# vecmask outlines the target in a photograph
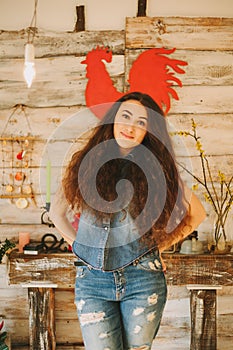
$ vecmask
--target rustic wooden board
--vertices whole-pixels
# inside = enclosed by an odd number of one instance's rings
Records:
[[[97,122],[95,117],[90,117],[86,124],[83,123],[83,118],[87,117],[87,115],[78,114],[73,117],[66,120],[52,130],[50,134],[47,138],[47,131],[37,140],[33,142],[33,149],[29,149],[28,153],[30,160],[29,166],[33,168],[45,167],[49,156],[53,167],[60,167],[65,165],[64,161],[68,161],[73,152],[83,146],[88,139]],[[233,117],[232,113],[226,114],[220,114],[174,114],[167,117],[169,132],[192,131],[192,117],[197,125],[197,134],[201,137],[201,141],[206,152],[210,156],[227,156],[233,154],[232,141],[232,123]],[[179,156],[197,156],[194,140],[191,137],[177,136],[172,135],[172,139],[176,148],[176,154]],[[4,166],[2,162],[4,156],[4,165],[7,171],[11,171],[12,149],[12,143],[7,141],[3,148],[4,152],[0,159],[0,167]],[[20,168],[22,164],[16,158],[17,151],[21,150],[20,146],[15,141],[14,150],[14,166]],[[219,138],[219,135],[224,135],[224,137]]]
[[[79,105],[85,106],[85,97],[84,93],[86,88],[87,79],[76,79],[71,82],[67,81],[56,82],[56,78],[54,76],[54,81],[44,82],[46,81],[35,81],[29,91],[25,85],[24,81],[6,84],[5,87],[2,82],[0,85],[2,92],[0,108],[11,108],[18,104],[23,104],[32,107],[65,106],[71,106],[81,104]],[[118,91],[123,91],[123,86],[124,82],[122,77],[118,77],[120,78],[112,79],[114,84]],[[40,94],[36,93],[40,90]]]
[[[82,337],[79,323],[77,317],[75,318],[77,319],[73,319],[67,320],[68,319],[58,320],[56,323],[57,337],[57,343],[59,344],[63,344],[65,345],[66,343],[71,344],[81,344],[82,342]]]
[[[50,231],[51,229],[45,226],[40,226],[41,222],[41,216],[44,211],[45,201],[45,189],[42,194],[36,194],[35,197],[36,205],[33,200],[28,197],[28,207],[24,209],[18,209],[15,203],[15,199],[6,199],[4,198],[0,199],[1,223],[6,228],[2,229],[3,233],[1,237],[17,237],[17,231],[23,230],[24,231],[31,227],[34,232],[33,235],[33,239],[36,240],[40,237],[45,230]],[[204,223],[200,229],[201,233],[210,233],[212,229],[213,223],[213,217],[210,221],[207,217]],[[197,195],[206,207],[207,213],[212,210],[209,204],[206,204],[203,195],[204,191],[203,187],[199,185],[198,190],[195,190],[196,195]],[[181,175],[182,179],[186,182],[187,186],[191,188],[196,182],[193,178],[184,171],[181,170]],[[197,158],[194,165],[196,166],[192,168],[197,175],[200,171],[198,159]],[[52,187],[52,192],[51,197],[53,200],[53,195],[58,185],[54,183]],[[230,172],[224,170],[229,168],[220,167],[221,171],[225,171],[226,176],[231,176]],[[220,164],[216,163],[216,167],[214,168],[217,172]],[[232,221],[232,217],[230,213],[228,222]],[[12,225],[15,225],[16,229],[14,230],[12,229]],[[227,225],[227,230],[228,232],[231,226]],[[183,164],[184,162],[183,157],[181,160]],[[230,235],[229,238],[233,235],[229,232]],[[217,160],[216,156],[213,160]],[[219,185],[216,184],[218,189]],[[227,164],[230,165],[229,161]],[[17,225],[19,227],[17,230]]]
[[[225,255],[212,255],[208,254],[204,255],[198,255],[198,258],[194,256],[190,255],[174,254],[165,254],[164,257],[168,272],[167,277],[167,282],[170,284],[179,285],[194,284],[231,286],[233,283],[233,254]]]
[[[87,80],[83,77],[77,77],[73,74],[73,80],[65,80],[61,79],[60,81],[56,79],[56,72],[51,80],[47,81],[43,80],[36,80],[33,84],[29,91],[23,80],[19,81],[13,81],[6,84],[6,80],[0,83],[1,93],[0,109],[12,108],[16,105],[21,104],[31,107],[35,107],[39,108],[61,106],[69,106],[80,105],[85,106],[85,92]],[[232,113],[232,86],[224,85],[218,86],[215,85],[211,86],[195,85],[193,86],[185,86],[182,88],[174,86],[174,90],[178,93],[179,101],[172,100],[170,113]],[[124,92],[124,76],[112,77],[113,84],[119,92]],[[36,93],[40,90],[40,94]]]
[[[3,241],[7,238],[16,242],[18,242],[18,233],[21,232],[29,232],[30,234],[30,240],[33,242],[39,242],[44,234],[48,233],[52,233],[56,235],[60,240],[62,238],[55,228],[48,227],[47,225],[41,225],[41,223],[37,224],[28,224],[28,225],[24,223],[22,224],[18,223],[14,223],[8,224],[1,223],[0,230],[0,240]]]
[[[74,106],[70,108],[66,107],[36,108],[26,108],[25,110],[29,119],[32,131],[32,135],[39,139],[33,142],[33,149],[32,166],[38,166],[41,162],[41,155],[47,147],[51,147],[51,151],[53,155],[53,165],[61,165],[59,158],[56,158],[56,154],[60,152],[58,141],[70,143],[76,139],[80,140],[81,145],[85,140],[89,133],[99,120],[87,109],[82,107]],[[232,150],[231,134],[233,114],[222,111],[211,113],[199,113],[194,110],[190,113],[170,113],[167,117],[168,124],[171,131],[191,131],[191,119],[193,118],[197,125],[197,129],[208,154],[212,155],[223,154],[229,155]],[[22,115],[16,113],[14,123],[8,126],[6,134],[8,135],[16,133],[19,128],[22,121]],[[7,120],[14,109],[7,109],[0,112],[0,128],[4,128]],[[189,151],[191,156],[196,154],[190,138],[180,138],[190,147]],[[11,143],[3,147],[7,152],[9,160],[11,155]],[[218,146],[219,142],[219,134],[225,135],[221,139],[221,147]],[[2,157],[0,157],[0,167],[2,164]],[[184,102],[180,99],[178,103],[182,104]],[[178,153],[185,156],[185,153]],[[52,146],[55,142],[56,146]],[[216,129],[219,131],[217,134]]]
[[[82,338],[79,324],[77,318],[74,320],[56,320],[56,333],[57,343],[63,344],[67,344],[68,346],[72,344],[82,344]],[[12,329],[11,334],[13,349],[20,350],[20,345],[29,344],[29,326],[28,319],[21,319],[15,318],[13,319],[7,319],[7,325],[8,329]]]
[[[77,311],[76,306],[74,300],[75,298],[74,289],[56,289],[55,298],[55,309],[56,319],[61,319],[76,323],[77,319]]]
[[[199,114],[206,113],[217,113],[215,114],[224,113],[232,113],[232,86],[185,86],[181,88],[174,87],[179,97],[179,101],[173,100],[171,104],[171,113],[194,113]]]
[[[71,32],[55,32],[38,30],[34,42],[36,50],[36,57],[45,57],[71,55],[81,56],[87,53],[91,49],[95,48],[97,46],[109,46],[114,54],[123,54],[124,50],[124,31],[113,31],[109,30],[103,31],[93,31]],[[1,48],[0,53],[0,58],[20,58],[24,57],[24,47],[27,41],[27,29],[23,29],[19,31],[8,31],[0,30],[0,44]]]
[[[30,89],[28,89],[23,77],[23,71],[24,59],[4,59],[0,60],[0,70],[1,80],[0,84],[1,94],[0,107],[1,109],[13,107],[17,104],[21,104],[33,107],[62,106],[82,105],[85,106],[85,90],[87,82],[86,75],[86,65],[80,62],[86,58],[83,56],[79,57],[73,56],[59,57],[37,58],[35,63],[36,67],[36,77]],[[107,67],[112,80],[119,91],[123,91],[124,81],[124,55],[113,56],[112,62]],[[40,90],[40,94],[36,93]]]
[[[184,50],[224,50],[229,51],[233,50],[233,18],[217,18],[179,17],[144,17],[142,18],[126,18],[126,48],[136,49],[141,48],[164,47],[171,48],[175,47]]]
[[[64,83],[68,82],[72,85],[75,80],[78,80],[80,84],[82,79],[85,79],[86,75],[86,64],[80,63],[87,57],[85,56],[78,57],[73,55],[71,56],[65,56],[38,58],[35,59],[36,71],[37,76],[35,82],[38,81],[39,82],[43,81],[47,83],[52,82],[59,81]],[[11,59],[0,59],[0,68],[1,80],[12,82],[24,82],[23,73],[24,59],[19,59],[13,58]],[[112,62],[106,64],[109,73],[112,78],[124,75],[124,55],[113,55]]]
[[[77,79],[72,86],[67,81],[66,85],[58,83],[54,86],[54,82],[35,82],[29,92],[22,83],[11,84],[1,88],[2,92],[1,108],[12,108],[18,104],[24,104],[30,107],[35,107],[39,108],[61,106],[73,106],[79,104],[85,107],[85,101],[84,94],[86,87],[86,81],[83,80],[79,83]],[[173,100],[171,104],[171,113],[232,113],[232,86],[184,86],[182,89],[178,87],[173,87],[177,92],[179,97],[179,101]],[[123,79],[119,77],[119,81],[113,82],[118,91],[123,91]],[[38,89],[42,94],[37,94]]]
[[[22,187],[20,182],[15,181],[13,185],[14,189],[11,193],[5,191],[5,187],[1,185],[1,193],[2,197],[0,200],[0,206],[3,199],[2,205],[6,198],[15,200],[20,197],[24,196],[29,199],[31,205],[40,209],[43,205],[45,201],[46,191],[46,167],[41,167],[39,168],[31,168],[29,174],[26,173],[26,179]],[[232,175],[231,169],[233,164],[233,155],[230,154],[224,157],[222,155],[208,156],[208,160],[213,173],[212,178],[214,182],[219,182],[218,171],[220,170],[224,173],[226,178],[229,179]],[[188,157],[176,155],[176,159],[178,163],[186,167],[190,171],[201,178],[203,178],[200,159],[198,155]],[[57,166],[51,168],[53,181],[51,187],[51,193],[54,194],[59,184],[64,169]],[[186,181],[196,183],[196,181],[186,171],[179,167],[182,178]],[[10,175],[12,171],[4,169],[5,173],[4,180],[5,185],[12,184],[10,180],[8,183],[8,172]],[[31,194],[24,193],[29,183],[32,189],[32,194],[35,198],[35,202],[30,198]],[[7,201],[6,205],[11,205],[11,201]],[[209,177],[207,173],[207,182],[209,181]],[[216,183],[217,188],[220,187]]]
[[[44,139],[50,138],[55,131],[62,125],[62,127],[66,128],[66,124],[69,119],[77,118],[78,122],[76,126],[77,130],[77,133],[83,129],[88,128],[89,120],[92,115],[86,112],[86,108],[82,106],[75,105],[73,106],[56,107],[40,108],[34,108],[24,107],[25,114],[27,115],[30,124],[31,130],[31,134],[36,137]],[[27,122],[22,112],[21,108],[16,109],[14,108],[7,109],[0,109],[0,128],[2,136],[7,135],[16,135],[25,131],[29,132],[27,125]],[[9,118],[13,114],[11,118],[11,122],[6,125]],[[82,123],[82,118],[85,118],[86,124]],[[93,121],[98,119],[92,114]]]
[[[18,254],[12,251],[12,256],[10,259],[9,284],[16,284],[27,283],[34,280],[45,280],[50,281],[55,283],[55,280],[57,280],[58,287],[67,288],[74,288],[74,283],[76,271],[74,264],[76,257],[72,254],[66,253],[46,255],[42,254],[37,255],[33,256],[27,256],[24,254]],[[17,272],[19,269],[22,271],[19,275]]]
[[[212,156],[223,156],[223,161],[229,155],[233,155],[232,138],[232,129],[233,115],[232,113],[226,114],[205,114],[194,113],[190,114],[180,114],[168,116],[168,128],[171,133],[182,131],[192,132],[192,119],[195,120],[197,133],[202,138],[200,140],[207,155]],[[192,157],[197,156],[197,152],[194,140],[190,137],[178,136],[177,138],[172,136],[176,146],[176,152],[177,156],[187,156],[187,152]],[[219,135],[224,135],[224,137],[219,138]]]
[[[233,286],[233,255],[215,255],[205,254],[196,256],[194,255],[170,254],[164,254],[164,259],[167,266],[167,280],[168,284],[176,285],[199,284],[203,284],[229,286]],[[76,258],[73,254],[53,254],[49,255],[41,254],[28,257],[23,254],[19,254],[13,251],[10,256],[9,273],[9,284],[17,284],[29,282],[34,279],[43,280],[48,280],[54,283],[58,283],[58,286],[66,288],[71,287],[72,289],[75,275],[75,268],[73,264]],[[20,268],[21,273],[19,275],[18,272]]]
[[[181,68],[186,72],[184,74],[180,74],[176,73],[176,76],[181,80],[183,85],[233,85],[233,74],[232,51],[218,51],[188,50],[178,49],[172,54],[166,56],[172,59],[182,60],[188,63],[188,65]],[[125,76],[126,82],[128,81],[129,73],[134,61],[138,58],[138,56],[146,50],[144,49],[126,49],[125,54]],[[128,86],[126,83],[126,91]]]

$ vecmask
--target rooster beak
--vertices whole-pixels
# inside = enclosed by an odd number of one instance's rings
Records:
[[[86,59],[82,61],[81,60],[81,64],[86,64],[87,63]]]

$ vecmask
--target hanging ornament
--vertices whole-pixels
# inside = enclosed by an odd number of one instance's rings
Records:
[[[23,209],[27,208],[28,204],[28,202],[26,198],[21,198],[21,197],[17,199],[15,203],[17,208],[22,209]]]
[[[17,172],[15,175],[15,180],[19,181],[23,181],[26,177],[24,173],[20,171],[21,172]]]
[[[23,150],[19,152],[16,157],[18,160],[22,160],[24,157],[26,153],[26,152],[27,151]]]
[[[11,193],[9,192],[13,192],[14,189],[12,185],[6,185],[6,192]]]

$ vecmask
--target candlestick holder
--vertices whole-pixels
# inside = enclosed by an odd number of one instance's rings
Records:
[[[42,213],[41,216],[41,224],[47,225],[47,226],[51,227],[55,227],[55,226],[49,216],[50,204],[50,202],[46,202],[45,207],[42,208],[45,209]]]
[[[49,212],[51,203],[50,202],[46,202],[45,207],[46,211]]]

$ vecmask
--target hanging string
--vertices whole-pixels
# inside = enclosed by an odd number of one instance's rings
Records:
[[[21,110],[20,113],[22,112],[25,118],[27,124],[28,130],[28,134],[32,134],[32,131],[28,116],[25,109],[25,106],[21,105],[16,105],[13,110],[12,112],[8,118],[6,122],[2,132],[1,134],[1,138],[4,138],[5,133],[9,123],[10,123],[12,118],[16,112],[17,111],[20,109]]]
[[[8,125],[10,123],[11,119],[18,109],[21,108],[21,105],[16,105],[16,106],[8,118],[1,134],[1,137],[3,137],[3,135],[4,135]]]
[[[37,10],[38,0],[35,0],[34,5],[34,10],[32,19],[30,25],[27,29],[28,31],[28,35],[27,42],[29,43],[33,43],[36,32],[37,24]]]
[[[32,134],[32,131],[31,126],[29,122],[28,116],[25,110],[25,107],[23,106],[21,106],[21,108],[26,120],[29,132],[29,134]]]

